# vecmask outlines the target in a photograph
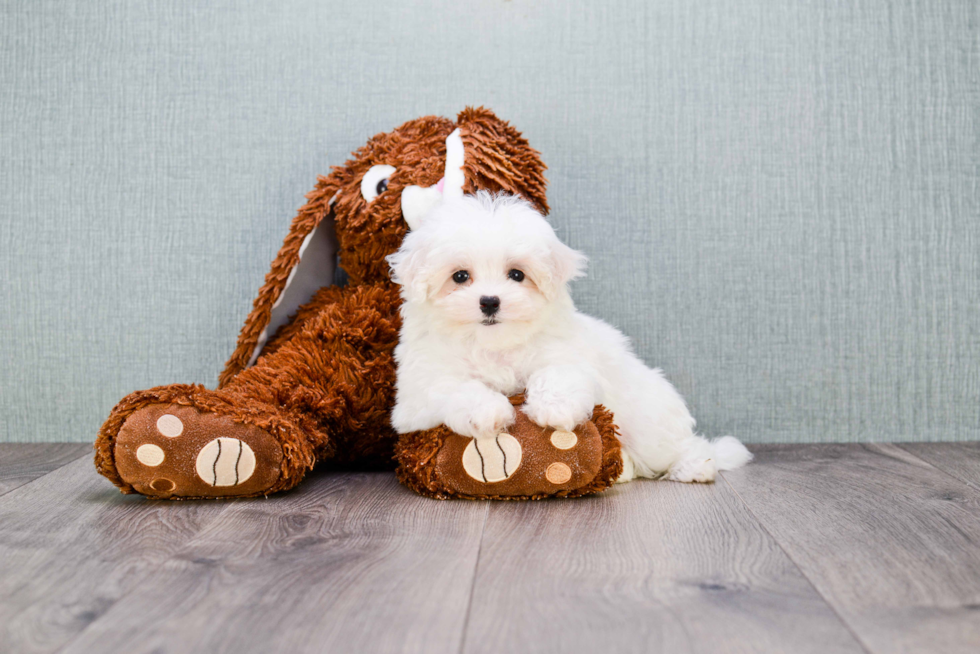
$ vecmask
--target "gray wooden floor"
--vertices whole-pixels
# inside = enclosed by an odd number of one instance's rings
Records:
[[[980,444],[754,446],[757,461],[709,486],[637,481],[595,498],[531,503],[442,502],[421,498],[398,485],[391,474],[315,474],[295,492],[269,499],[172,503],[121,495],[94,471],[87,445],[0,445],[0,652],[672,652],[931,652],[980,652]]]

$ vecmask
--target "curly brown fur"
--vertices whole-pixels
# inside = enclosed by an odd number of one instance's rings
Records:
[[[546,195],[547,181],[543,174],[546,168],[540,157],[540,153],[533,149],[522,135],[506,121],[499,120],[488,108],[466,108],[459,116],[460,129],[467,155],[464,164],[466,183],[463,188],[467,194],[483,190],[520,195],[535,205],[545,215],[549,210]]]
[[[602,439],[603,461],[600,471],[594,479],[592,483],[578,490],[576,495],[569,495],[566,497],[576,497],[595,493],[604,490],[613,484],[621,475],[623,471],[623,462],[618,429],[615,424],[612,412],[602,405],[597,405],[593,411],[592,421],[598,430]]]
[[[390,283],[378,283],[344,287],[337,292],[321,293],[300,312],[312,312],[299,329],[269,354],[261,356],[255,365],[239,374],[223,391],[234,395],[245,403],[277,407],[286,414],[303,421],[307,437],[318,459],[333,459],[340,463],[360,461],[390,467],[395,435],[389,423],[389,411],[394,399],[395,365],[393,355],[400,325],[398,293]]]

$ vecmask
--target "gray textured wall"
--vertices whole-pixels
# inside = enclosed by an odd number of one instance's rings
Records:
[[[0,19],[0,267],[0,441],[91,440],[111,405],[129,390],[178,381],[214,383],[289,221],[316,177],[371,135],[423,113],[451,115],[467,103],[486,104],[521,128],[549,163],[554,221],[564,239],[592,256],[591,276],[573,289],[581,307],[625,329],[647,361],[663,367],[688,398],[706,434],[734,433],[749,441],[951,440],[980,438],[980,4],[973,0],[651,0],[584,2],[529,0],[413,3],[276,0],[272,2],[21,2],[3,3]]]

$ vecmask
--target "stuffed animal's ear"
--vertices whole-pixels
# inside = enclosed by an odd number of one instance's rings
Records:
[[[503,192],[523,197],[534,205],[545,216],[549,211],[546,195],[547,180],[544,176],[545,166],[538,151],[532,148],[519,131],[484,107],[468,107],[458,114],[457,120],[466,155],[463,165],[465,177],[464,193],[474,194],[479,190]]]
[[[428,270],[425,237],[423,232],[414,231],[409,233],[405,238],[400,249],[386,258],[391,268],[391,277],[394,282],[402,287],[402,298],[408,302],[421,302],[426,300],[430,291],[429,277],[431,272]]]
[[[269,339],[304,304],[322,287],[332,284],[338,270],[336,264],[338,248],[333,222],[332,200],[340,187],[332,175],[328,177],[320,177],[315,188],[307,197],[307,203],[299,210],[262,286],[242,329],[235,349],[219,378],[219,387],[225,386],[240,372],[254,363]]]

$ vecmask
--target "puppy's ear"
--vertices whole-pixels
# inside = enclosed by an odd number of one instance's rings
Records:
[[[400,249],[394,254],[388,256],[387,260],[391,268],[391,279],[402,287],[402,298],[408,302],[422,302],[427,299],[429,291],[427,257],[427,248],[423,233],[411,232],[406,236]]]
[[[584,275],[586,271],[588,260],[586,255],[567,246],[556,238],[551,244],[549,253],[544,260],[545,268],[535,281],[543,293],[548,299],[552,299],[564,288],[567,283]]]
[[[584,276],[586,272],[588,263],[588,257],[583,253],[573,249],[559,241],[552,249],[552,253],[553,267],[555,271],[555,277],[562,286],[573,280]]]

